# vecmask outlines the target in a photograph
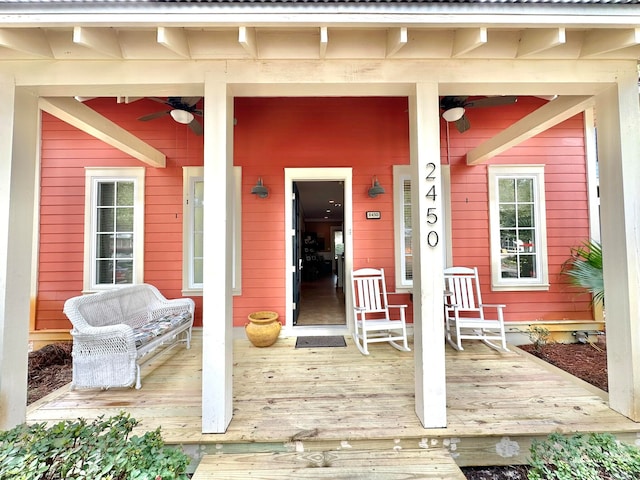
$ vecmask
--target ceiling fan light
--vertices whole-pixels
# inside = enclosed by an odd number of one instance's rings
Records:
[[[174,109],[169,113],[175,121],[182,124],[190,124],[194,120],[194,116],[192,113],[185,110],[178,109]]]
[[[464,115],[465,111],[466,110],[462,107],[456,107],[448,109],[447,110],[443,112],[442,117],[448,122],[454,122],[460,119]]]

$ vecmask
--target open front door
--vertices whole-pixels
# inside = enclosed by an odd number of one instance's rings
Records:
[[[352,268],[352,168],[330,167],[332,168],[285,168],[285,194],[284,198],[285,214],[286,255],[285,264],[287,270],[286,279],[286,310],[285,335],[298,335],[308,331],[315,335],[337,335],[347,333],[352,321],[350,313],[349,286],[346,282],[338,286],[332,259],[337,253],[331,249],[330,230],[327,209],[333,208],[327,203],[322,207],[321,214],[313,209],[306,199],[309,195],[309,189],[321,189],[326,202],[332,201],[344,204],[334,206],[342,209],[341,220],[332,223],[342,231],[341,279]],[[326,299],[321,299],[319,308],[315,308],[313,301],[321,297],[325,290],[320,291],[320,287],[326,287],[325,282],[331,289],[332,299],[341,299],[340,314],[334,314],[328,311]],[[309,245],[305,245],[304,239],[312,235],[319,224],[325,224],[323,232],[316,232],[317,244],[312,254]],[[339,196],[329,198],[327,190],[331,188],[339,189]],[[307,290],[309,286],[316,287],[317,291]],[[317,200],[320,196],[316,195],[309,198]],[[327,314],[322,319],[319,314]],[[313,314],[311,319],[306,313]]]
[[[300,202],[297,184],[294,182],[292,186],[293,191],[292,196],[292,254],[293,265],[291,267],[293,278],[293,293],[292,306],[293,326],[297,324],[299,313],[300,297],[301,293],[302,267],[302,249],[301,244],[302,230],[300,216]]]

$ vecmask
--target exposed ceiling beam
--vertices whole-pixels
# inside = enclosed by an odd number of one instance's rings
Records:
[[[586,57],[595,56],[630,47],[635,46],[640,44],[640,28],[635,28],[631,29],[601,30],[593,30],[587,33],[582,45],[581,56]]]
[[[258,58],[255,28],[241,26],[239,29],[238,41],[248,54],[249,53],[252,58]]]
[[[106,55],[113,58],[122,58],[122,53],[117,35],[114,29],[110,28],[97,28],[76,26],[73,30],[73,42]]]
[[[515,123],[492,138],[486,141],[467,153],[467,165],[475,165],[490,159],[518,144],[570,118],[583,111],[594,103],[593,96],[566,96],[555,99]]]
[[[190,58],[190,52],[187,35],[183,28],[158,27],[157,32],[157,42],[171,51],[185,58]]]
[[[320,59],[324,59],[326,55],[326,52],[328,44],[328,29],[326,26],[322,26],[321,28],[320,26],[320,46],[319,57]]]
[[[32,55],[49,58],[53,58],[53,54],[46,36],[42,30],[34,28],[32,29],[3,29],[0,29],[0,46]]]
[[[541,52],[566,43],[566,35],[565,28],[540,29],[530,29],[523,32],[518,49],[517,57],[524,57],[536,54]]]
[[[456,30],[452,51],[452,56],[455,57],[461,56],[487,43],[488,37],[486,27],[481,27],[482,28],[464,29]]]
[[[387,43],[386,56],[391,57],[407,44],[408,37],[407,34],[407,27],[401,27],[399,28],[392,28],[388,30],[387,35]]]
[[[164,168],[166,164],[166,156],[161,152],[98,113],[94,110],[72,98],[62,97],[41,97],[39,105],[42,110],[133,157],[151,166]]]

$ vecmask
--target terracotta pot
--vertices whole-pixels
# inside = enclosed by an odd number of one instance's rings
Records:
[[[265,347],[273,345],[277,339],[281,329],[281,325],[279,321],[279,316],[276,312],[270,311],[259,311],[251,313],[248,317],[249,322],[245,326],[245,331],[248,338],[254,346],[261,347]]]

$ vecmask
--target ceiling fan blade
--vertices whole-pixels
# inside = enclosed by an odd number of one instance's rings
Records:
[[[158,118],[167,115],[171,112],[169,111],[160,111],[158,112],[152,113],[138,118],[139,121],[147,121]]]
[[[181,100],[182,104],[191,107],[197,104],[202,98],[203,97],[182,97]]]
[[[455,121],[455,124],[457,129],[460,133],[464,133],[465,131],[469,130],[470,127],[470,123],[465,114],[459,120]]]
[[[203,133],[203,126],[195,119],[188,124],[188,125],[191,130],[197,135],[202,135]]]
[[[488,97],[472,100],[465,103],[464,107],[489,107],[510,104],[517,102],[517,96],[496,96],[494,97]]]
[[[144,97],[155,102],[170,106],[170,105],[166,100],[156,97]]]

